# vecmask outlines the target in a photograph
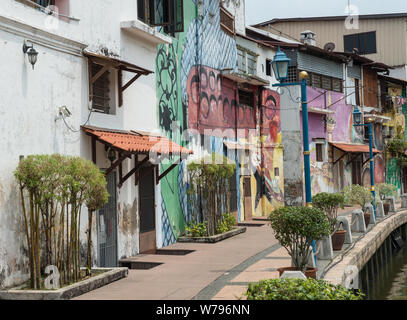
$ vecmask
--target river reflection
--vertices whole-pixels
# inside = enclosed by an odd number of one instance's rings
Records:
[[[407,300],[407,248],[405,247],[394,254],[392,258],[381,270],[374,281],[370,283],[371,292],[368,292],[367,299],[372,300]]]

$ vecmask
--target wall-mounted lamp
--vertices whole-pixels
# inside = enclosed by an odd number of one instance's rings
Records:
[[[25,40],[23,47],[23,52],[28,55],[29,62],[31,63],[33,69],[34,69],[34,65],[36,64],[38,56],[38,53],[34,48],[32,43],[31,46],[28,46],[26,41]]]
[[[113,148],[109,148],[108,151],[108,155],[107,155],[109,160],[113,163],[116,159],[116,152]]]

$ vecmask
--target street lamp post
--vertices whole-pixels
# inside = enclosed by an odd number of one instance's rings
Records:
[[[369,135],[369,151],[370,169],[371,191],[373,198],[372,204],[373,206],[375,219],[376,217],[375,195],[374,169],[374,165],[373,144],[373,136],[372,123],[370,120],[368,123],[362,124],[362,112],[356,107],[353,113],[353,118],[354,124],[352,124],[356,127],[359,126],[363,126],[368,127]]]
[[[301,87],[302,120],[303,124],[303,147],[304,165],[305,187],[305,198],[307,207],[312,207],[311,181],[310,166],[309,132],[308,115],[307,90],[307,81],[308,73],[303,70],[300,74],[300,78],[301,82],[294,82],[290,83],[286,82],[272,85],[275,87],[279,87],[300,85]],[[278,81],[280,82],[288,78],[288,69],[290,60],[279,48],[273,60],[272,64],[274,73]],[[315,265],[317,265],[316,241],[314,240],[311,245],[313,249]]]
[[[306,206],[311,207],[312,205],[311,183],[310,166],[309,132],[308,119],[307,89],[307,84],[306,80],[308,76],[307,72],[303,71],[300,74],[301,82],[286,83],[286,82],[272,85],[275,87],[279,87],[299,85],[301,86],[302,119],[303,123],[303,141],[304,163],[305,186]],[[288,70],[290,59],[281,51],[279,47],[277,52],[272,63],[274,73],[278,81],[282,81],[287,79],[288,75]]]

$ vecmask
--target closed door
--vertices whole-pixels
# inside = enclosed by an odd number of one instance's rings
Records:
[[[357,184],[362,185],[362,162],[359,160],[354,160],[352,163],[352,184]]]
[[[249,177],[245,177],[243,182],[244,204],[244,215],[245,215],[244,219],[247,220],[251,220],[252,218],[252,207],[251,188],[251,178]]]
[[[140,172],[139,186],[140,212],[140,253],[144,253],[153,252],[156,250],[156,236],[155,213],[155,186],[154,171],[155,171],[153,166],[143,168]]]
[[[109,196],[108,203],[103,206],[99,211],[97,218],[98,224],[98,250],[99,254],[98,258],[100,267],[115,267],[118,265],[117,252],[117,212],[116,183],[116,175],[114,171],[106,177]]]

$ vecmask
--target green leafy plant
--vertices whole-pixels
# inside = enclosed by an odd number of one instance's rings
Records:
[[[218,223],[217,230],[217,234],[219,234],[227,232],[232,230],[236,224],[237,223],[235,218],[233,215],[229,214],[224,214],[223,213],[222,218]]]
[[[326,193],[322,192],[324,193],[319,193],[312,197],[312,203],[314,207],[319,209],[323,211],[327,216],[331,226],[331,234],[335,233],[337,229],[337,217],[339,208],[344,208],[344,203],[345,199],[343,194],[339,193]]]
[[[107,202],[108,196],[104,174],[91,162],[79,157],[56,155],[38,155],[30,156],[20,162],[14,173],[20,188],[20,195],[24,221],[24,225],[29,256],[30,276],[30,287],[34,289],[41,289],[42,271],[46,265],[56,265],[61,275],[60,281],[62,285],[73,282],[78,281],[80,277],[80,240],[81,212],[83,205],[87,205],[90,212],[98,209]]]
[[[369,189],[365,187],[358,185],[351,185],[344,188],[343,191],[345,198],[345,202],[348,204],[355,204],[360,206],[363,212],[364,210],[365,212],[365,205],[372,202],[373,201],[373,197]]]
[[[275,237],[288,252],[292,259],[297,270],[304,271],[306,270],[308,260],[312,251],[311,244],[313,240],[320,240],[324,237],[329,235],[331,230],[329,221],[325,213],[321,210],[317,208],[305,207],[283,207],[273,211],[269,217],[275,236]]]
[[[189,186],[187,193],[189,198],[195,219],[200,221],[204,220],[208,222],[208,234],[212,236],[215,234],[218,228],[218,222],[222,220],[222,212],[230,212],[230,200],[231,196],[229,182],[236,169],[236,165],[224,156],[214,153],[197,161],[192,162],[188,164]],[[203,217],[198,219],[199,211],[203,213]]]
[[[365,295],[358,290],[355,294],[352,289],[348,289],[340,285],[334,285],[322,280],[317,280],[310,278],[304,279],[284,278],[282,279],[278,279],[264,280],[257,283],[249,284],[247,292],[245,294],[249,300],[361,300]]]
[[[384,200],[386,196],[387,197],[396,196],[397,194],[397,187],[391,184],[384,183],[380,183],[375,186],[376,191],[377,191],[380,198],[380,199]]]
[[[204,222],[198,223],[193,222],[188,226],[186,228],[186,232],[188,236],[195,237],[204,237],[208,235],[207,224],[207,223],[205,220]]]
[[[404,140],[399,137],[395,137],[387,142],[385,147],[386,151],[387,152],[392,156],[398,158],[401,156],[405,155],[404,154],[407,150],[407,141]]]

